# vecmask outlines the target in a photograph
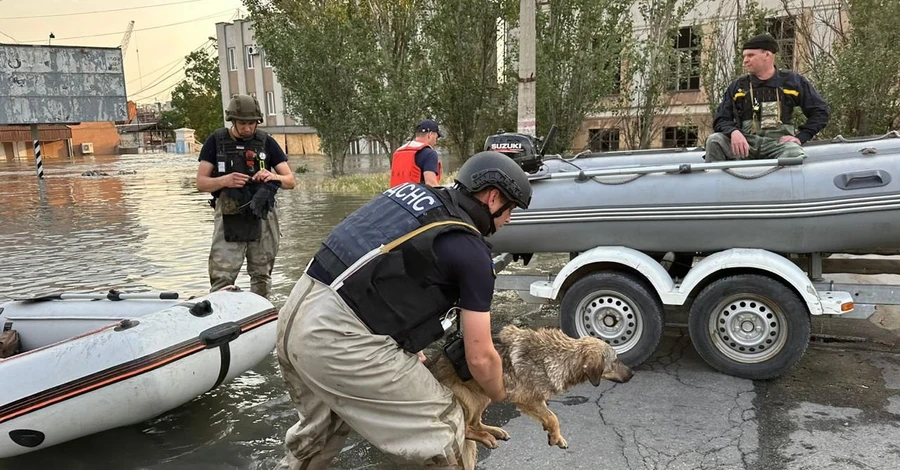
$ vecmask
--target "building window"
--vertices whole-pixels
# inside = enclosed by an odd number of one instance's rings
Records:
[[[620,140],[620,133],[618,129],[589,129],[589,149],[593,152],[603,152],[619,150]]]
[[[236,48],[232,47],[227,49],[227,62],[228,70],[232,70],[230,71],[236,70],[235,51],[235,49]]]
[[[266,92],[266,96],[267,114],[270,115],[275,115],[276,111],[274,93],[273,91]]]
[[[778,44],[779,56],[776,56],[778,62],[777,65],[782,68],[789,69],[794,69],[796,31],[794,18],[788,17],[780,17],[778,18],[770,18],[766,20],[766,26],[767,32],[773,36]]]
[[[698,128],[695,126],[683,126],[679,127],[668,127],[664,128],[663,148],[679,148],[694,147],[697,145],[698,137]]]
[[[674,50],[672,68],[672,74],[673,80],[671,85],[673,90],[681,91],[688,90],[699,90],[700,86],[700,67],[701,55],[700,38],[697,30],[696,33],[693,27],[685,27],[680,29],[674,40]]]
[[[269,60],[268,54],[264,52],[262,54],[264,58],[264,67],[267,68],[271,68],[271,63]]]
[[[253,49],[252,46],[248,46],[244,49],[246,49],[246,63],[247,69],[254,69],[255,64],[254,59]]]

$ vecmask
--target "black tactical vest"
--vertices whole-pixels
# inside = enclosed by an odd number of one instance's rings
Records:
[[[793,72],[777,69],[775,75],[763,84],[755,83],[749,74],[741,76],[738,80],[738,87],[733,97],[734,115],[738,120],[737,124],[748,120],[759,119],[759,114],[761,103],[778,102],[781,108],[780,119],[783,124],[791,125],[793,108],[800,105],[800,84]]]
[[[335,227],[315,256],[315,262],[327,272],[329,279],[319,279],[332,285],[363,322],[375,333],[392,336],[402,348],[416,353],[445,334],[440,318],[458,302],[458,292],[443,288],[435,283],[438,274],[433,245],[436,236],[451,230],[466,230],[482,238],[471,218],[458,204],[459,198],[466,197],[454,189],[434,188],[412,183],[405,183],[390,189],[347,217]],[[378,254],[364,263],[354,264],[379,248]]]
[[[265,145],[268,134],[258,129],[252,138],[239,140],[232,138],[227,128],[220,128],[215,132],[216,152],[216,164],[212,176],[216,177],[235,172],[240,172],[252,176],[262,168],[272,171],[265,152]],[[214,198],[219,195],[219,190],[213,193]]]

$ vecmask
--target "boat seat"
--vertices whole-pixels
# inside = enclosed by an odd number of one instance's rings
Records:
[[[0,316],[0,327],[17,330],[20,336],[20,350],[30,351],[94,331],[101,328],[116,324],[125,319],[138,319],[143,316],[168,308],[176,304],[178,300],[147,300],[139,299],[114,301],[71,299],[73,300],[22,301],[5,304],[5,308]]]
[[[10,330],[0,333],[0,359],[10,357],[20,352],[21,345],[19,336],[16,330]]]

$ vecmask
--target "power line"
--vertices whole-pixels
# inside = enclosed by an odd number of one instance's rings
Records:
[[[170,90],[180,84],[186,80],[186,78],[184,78],[174,83],[168,87],[167,88],[155,93],[145,96],[146,97],[136,98],[132,97],[132,100],[144,100],[149,99],[154,96],[157,96],[169,90]]]
[[[145,28],[135,29],[132,31],[145,31],[196,22],[213,18],[234,11],[234,9],[228,9],[212,14],[180,22],[172,23],[150,27]],[[124,34],[126,31],[119,31],[117,32],[105,33],[81,36],[60,38],[56,38],[57,41],[71,40],[76,39],[81,39]],[[26,43],[41,43],[45,41],[45,39],[36,40],[24,41]]]
[[[133,93],[133,95],[139,95],[150,89],[157,87],[170,78],[181,72],[184,68],[183,67],[180,69],[175,71],[164,77],[155,79],[148,85]],[[176,67],[182,65],[179,60],[177,63],[161,74],[162,75],[170,72]],[[190,52],[192,53],[201,50],[202,46]]]
[[[165,81],[183,71],[183,67],[182,69],[176,70],[170,74],[164,77],[159,78],[155,80],[149,85],[131,94],[132,97],[138,96],[143,94],[147,94],[146,92],[163,84]],[[186,80],[186,76],[180,80],[164,90],[153,93],[149,96],[158,95],[172,88],[178,84]]]
[[[164,81],[181,72],[185,69],[183,67],[177,70],[164,77],[158,78],[153,81],[148,85],[133,93],[133,95],[139,95],[163,83]],[[180,61],[161,74],[162,75],[168,73],[177,67],[181,66]]]
[[[0,35],[1,34],[11,39],[15,42],[18,43],[19,41],[13,37],[9,35],[2,31],[0,31]]]
[[[163,4],[151,5],[103,10],[98,10],[82,12],[65,13],[44,15],[23,16],[9,17],[0,17],[0,20],[36,19],[41,18],[59,17],[68,16],[85,15],[101,13],[124,11],[159,7],[199,2],[207,0],[182,0],[182,1]]]
[[[183,71],[183,69],[179,69],[164,77],[156,80],[149,85],[131,94],[134,96],[140,95],[156,87],[161,85],[166,80],[174,76]]]
[[[179,65],[178,64],[186,59],[183,57],[177,59],[161,66],[154,70],[149,72],[145,75],[141,75],[140,77],[127,81],[126,84],[131,84],[137,82],[144,77],[148,77],[154,74],[158,71],[163,69],[167,67]],[[166,70],[163,74],[168,72],[170,70]]]
[[[162,69],[173,66],[185,60],[185,56],[182,56],[149,72],[145,75],[142,75],[139,77],[126,82],[126,84],[131,84],[138,81],[146,76],[150,76]],[[205,47],[210,47],[206,44],[211,40],[207,39],[209,40],[205,41],[199,46],[194,49],[190,52],[188,54],[199,51]],[[168,73],[172,68],[163,72],[163,74]]]

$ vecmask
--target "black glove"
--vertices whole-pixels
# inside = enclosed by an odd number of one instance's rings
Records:
[[[278,190],[281,186],[281,181],[275,180],[261,183],[250,202],[249,209],[253,215],[260,219],[265,219],[269,211],[273,209],[275,204],[275,196]]]

